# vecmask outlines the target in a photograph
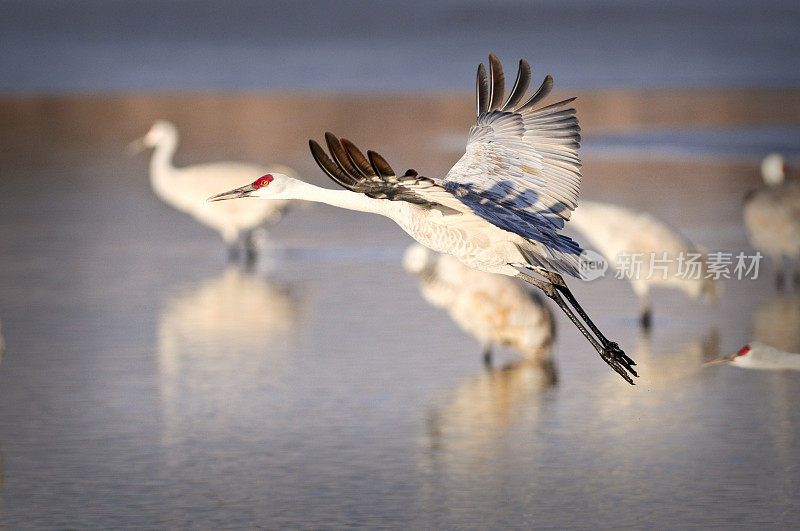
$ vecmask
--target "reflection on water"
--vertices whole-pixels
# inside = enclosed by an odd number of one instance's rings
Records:
[[[753,315],[752,328],[752,340],[767,344],[784,351],[796,353],[800,351],[800,296],[793,294],[774,293],[761,304]]]
[[[279,385],[287,371],[287,350],[297,318],[297,304],[290,292],[236,266],[229,266],[220,276],[206,280],[185,289],[167,301],[161,314],[158,329],[158,364],[163,406],[165,444],[172,445],[181,442],[181,438],[227,436],[228,420],[233,416],[252,414],[256,422],[265,421],[261,411],[251,411],[251,400],[267,387]]]
[[[307,152],[308,131],[340,130],[355,140],[365,138],[428,175],[442,175],[462,153],[465,134],[474,112],[468,101],[441,96],[367,97],[373,112],[365,113],[363,96],[204,95],[79,97],[64,105],[58,98],[6,101],[0,136],[5,140],[0,217],[0,314],[6,341],[14,347],[0,365],[0,434],[6,478],[0,501],[0,526],[18,527],[332,527],[465,528],[469,527],[636,528],[726,527],[769,523],[797,527],[800,441],[800,372],[699,369],[702,361],[737,350],[756,334],[791,339],[791,325],[776,325],[797,310],[788,301],[761,325],[759,304],[773,284],[770,278],[727,283],[718,307],[706,308],[669,289],[659,294],[659,317],[649,338],[642,336],[631,312],[638,300],[622,280],[570,284],[605,333],[635,358],[642,375],[635,388],[626,384],[601,361],[562,314],[554,317],[564,329],[553,349],[559,372],[528,362],[486,373],[479,366],[475,341],[419,296],[417,279],[403,272],[399,261],[409,238],[389,220],[318,205],[298,211],[270,231],[279,248],[271,274],[225,269],[216,235],[157,201],[142,177],[147,162],[121,156],[126,142],[161,114],[187,125],[185,160],[236,158],[277,160],[298,168],[305,180],[325,182]],[[676,221],[681,232],[716,249],[747,249],[740,200],[758,181],[757,161],[680,160],[599,158],[587,155],[582,197],[618,203]],[[597,128],[611,113],[615,122],[674,120],[686,95],[672,94],[656,108],[605,95],[578,100],[584,122]],[[743,98],[716,100],[709,94],[690,102],[709,116],[742,116]],[[437,145],[436,138],[458,133],[458,147]],[[791,107],[766,103],[759,110]]]
[[[480,451],[483,443],[504,438],[503,434],[515,424],[524,420],[527,424],[541,407],[542,402],[545,398],[545,391],[557,384],[557,373],[555,364],[551,359],[543,360],[530,359],[513,363],[501,368],[492,369],[469,378],[454,389],[445,403],[431,409],[426,422],[430,448],[435,449],[447,448],[448,452],[461,452]]]
[[[660,337],[644,333],[640,334],[633,356],[641,370],[641,381],[636,383],[643,388],[641,392],[632,393],[621,389],[609,381],[603,381],[601,399],[598,403],[600,415],[611,417],[616,416],[621,405],[637,408],[649,403],[653,405],[659,404],[664,400],[664,395],[682,388],[687,382],[699,377],[703,370],[703,363],[718,357],[720,346],[719,333],[717,329],[709,329],[705,334],[692,338],[687,338],[681,334],[671,334]]]

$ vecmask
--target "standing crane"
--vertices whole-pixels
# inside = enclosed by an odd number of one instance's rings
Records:
[[[454,256],[436,253],[418,244],[411,244],[403,255],[403,265],[406,270],[419,276],[421,294],[431,304],[445,309],[460,328],[477,339],[484,346],[484,364],[491,366],[492,345],[504,345],[522,353],[527,359],[548,360],[555,337],[555,321],[548,307],[538,294],[529,290],[506,276],[486,273],[466,266]]]
[[[785,179],[786,165],[785,160],[778,154],[771,154],[764,159],[761,166],[762,176],[766,186],[749,193],[745,200],[743,215],[750,243],[757,250],[762,252],[778,264],[776,279],[777,287],[782,287],[786,278],[787,262],[791,263],[789,274],[793,273],[794,285],[800,285],[800,182]]]
[[[631,268],[625,272],[632,288],[641,301],[640,321],[646,331],[651,325],[650,287],[660,286],[682,290],[693,299],[703,295],[709,301],[715,301],[717,296],[717,281],[706,277],[706,253],[668,225],[647,213],[605,203],[582,201],[570,219],[570,227],[580,232],[606,259],[615,269],[619,269],[618,260],[624,256],[638,261],[638,272]],[[698,257],[697,274],[680,275],[679,267],[681,258],[686,259],[693,255]],[[658,272],[657,267],[666,267]]]
[[[516,80],[508,97],[504,98],[504,74],[498,58],[489,54],[489,74],[481,63],[477,69],[477,121],[470,131],[466,152],[444,178],[434,179],[421,176],[414,169],[398,175],[381,155],[371,150],[365,155],[351,142],[326,132],[325,137],[330,157],[316,141],[309,141],[312,154],[320,168],[346,191],[320,188],[279,173],[266,174],[252,183],[208,198],[215,201],[246,197],[283,200],[300,199],[387,216],[421,244],[437,252],[453,255],[465,264],[478,270],[520,278],[540,289],[560,307],[608,365],[632,385],[635,363],[615,343],[607,339],[584,311],[562,278],[564,274],[580,278],[580,256],[583,250],[576,242],[559,232],[576,206],[580,187],[579,128],[574,108],[567,107],[574,98],[539,107],[554,85],[549,74],[537,90],[525,99],[532,72],[527,62],[521,59]]]
[[[219,189],[234,186],[255,175],[270,172],[280,172],[287,175],[295,176],[293,169],[279,165],[263,166],[238,162],[221,162],[202,164],[178,168],[171,162],[178,144],[178,132],[174,125],[164,120],[158,120],[142,138],[134,141],[129,146],[129,151],[137,152],[146,147],[154,148],[150,164],[150,181],[153,190],[160,199],[176,209],[191,215],[200,222],[218,231],[227,245],[230,259],[237,259],[243,247],[249,262],[255,258],[256,250],[253,235],[254,229],[275,222],[281,218],[287,209],[288,201],[277,201],[269,203],[251,201],[216,205],[208,203],[205,199]]]

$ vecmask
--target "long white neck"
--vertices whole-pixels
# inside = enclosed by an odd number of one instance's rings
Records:
[[[284,192],[280,194],[280,198],[305,200],[322,203],[345,209],[379,214],[393,218],[400,206],[399,202],[394,202],[387,200],[370,198],[365,195],[347,190],[336,190],[319,187],[296,179],[289,179]]]
[[[171,175],[175,170],[172,164],[172,159],[177,147],[178,142],[177,133],[174,131],[169,131],[155,147],[153,154],[150,161],[150,178],[152,187],[158,192],[162,192],[169,189],[169,179]]]

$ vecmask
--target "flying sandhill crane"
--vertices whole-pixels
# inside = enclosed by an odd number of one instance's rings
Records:
[[[160,120],[156,122],[144,136],[130,144],[129,151],[136,152],[146,147],[155,148],[150,163],[150,180],[152,188],[158,197],[176,209],[191,215],[200,222],[218,231],[228,246],[231,258],[236,258],[243,246],[249,261],[255,257],[255,247],[253,239],[253,230],[263,225],[277,221],[284,213],[288,205],[288,201],[276,201],[271,203],[248,201],[215,205],[204,201],[209,195],[223,188],[235,186],[255,174],[277,172],[295,176],[293,169],[279,165],[263,166],[238,162],[220,162],[195,165],[179,168],[173,167],[172,158],[178,144],[178,135],[176,127],[167,121]]]
[[[800,354],[786,352],[766,344],[758,342],[753,342],[743,347],[735,354],[707,362],[706,366],[728,363],[734,366],[751,369],[774,370],[791,370],[800,371]]]
[[[483,272],[466,266],[454,256],[436,253],[418,244],[411,244],[404,254],[403,263],[406,270],[420,276],[420,292],[431,305],[445,309],[460,328],[477,339],[484,346],[484,362],[490,367],[492,345],[508,346],[531,359],[545,359],[549,356],[555,334],[555,321],[548,307],[537,294],[526,289],[506,276]]]
[[[577,202],[580,184],[579,129],[574,109],[567,106],[574,98],[543,106],[537,106],[552,90],[553,81],[549,75],[530,98],[524,99],[531,76],[528,64],[520,60],[518,75],[509,96],[504,99],[504,75],[497,57],[489,55],[489,76],[481,63],[477,72],[477,121],[470,131],[466,152],[444,178],[425,178],[412,169],[398,176],[382,156],[370,150],[366,156],[352,143],[326,132],[325,138],[332,158],[312,139],[309,146],[317,163],[330,178],[348,190],[328,190],[277,173],[267,174],[248,185],[216,195],[210,201],[248,197],[271,199],[302,199],[387,216],[421,244],[437,252],[451,254],[469,266],[482,271],[518,277],[543,290],[565,312],[607,364],[633,385],[634,363],[614,342],[608,340],[588,317],[563,281],[562,274],[579,277],[581,246],[560,232]]]
[[[771,154],[763,160],[761,170],[766,186],[748,194],[745,200],[743,215],[750,243],[757,250],[763,253],[778,264],[776,280],[779,287],[783,286],[786,274],[786,261],[790,262],[789,275],[794,268],[794,284],[800,286],[800,219],[800,182],[785,179],[786,163],[779,154]]]
[[[694,298],[704,295],[707,300],[715,301],[717,293],[716,281],[706,277],[706,253],[665,223],[647,213],[611,204],[586,201],[582,201],[571,217],[570,227],[579,231],[597,251],[603,255],[614,270],[624,271],[634,291],[641,300],[641,324],[646,330],[651,325],[650,287],[667,287],[681,290]],[[623,260],[629,261],[624,268],[620,267]],[[698,266],[688,265],[693,258]],[[691,271],[689,267],[696,267],[696,271]]]

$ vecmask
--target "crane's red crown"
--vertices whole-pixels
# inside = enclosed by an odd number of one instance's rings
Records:
[[[750,351],[750,346],[748,345],[746,345],[740,349],[737,353],[737,356],[742,356],[746,354]]]
[[[256,189],[258,189],[266,186],[274,180],[274,177],[270,174],[266,174],[255,181],[252,186]]]

